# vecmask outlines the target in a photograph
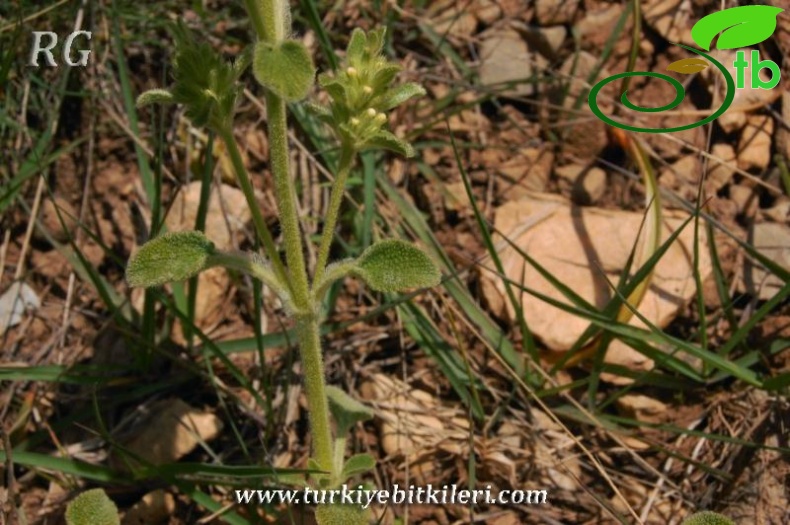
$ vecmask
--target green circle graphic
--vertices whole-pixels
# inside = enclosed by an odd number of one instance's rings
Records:
[[[733,102],[735,93],[735,82],[731,75],[721,63],[703,52],[681,44],[675,44],[703,57],[713,64],[724,76],[727,86],[725,99],[717,111],[700,121],[685,125],[667,128],[642,128],[620,123],[605,115],[599,108],[596,101],[598,93],[608,83],[622,78],[640,76],[652,77],[667,81],[675,88],[676,96],[673,101],[663,106],[655,108],[645,108],[632,103],[627,96],[627,91],[622,92],[621,101],[624,106],[632,110],[645,113],[654,113],[669,110],[678,106],[685,99],[685,90],[680,82],[665,74],[652,72],[626,72],[607,77],[596,84],[589,92],[588,101],[590,108],[599,119],[612,126],[635,132],[660,133],[681,131],[698,127],[713,121],[723,114]]]

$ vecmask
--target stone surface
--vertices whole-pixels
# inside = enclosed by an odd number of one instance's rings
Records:
[[[773,118],[769,116],[757,115],[753,115],[746,118],[746,125],[742,131],[738,146],[737,164],[740,169],[745,170],[755,169],[761,171],[767,168],[771,160],[771,145],[774,126]]]
[[[756,250],[786,270],[790,272],[790,228],[787,224],[769,223],[754,223],[749,233],[749,241]],[[743,269],[742,281],[747,292],[758,297],[763,300],[767,300],[774,296],[785,284],[781,278],[765,269],[759,262],[747,257]]]
[[[545,58],[530,52],[527,45],[518,32],[508,29],[494,32],[489,35],[482,41],[479,52],[480,60],[479,77],[482,85],[492,87],[503,87],[502,84],[514,83],[512,87],[502,92],[505,96],[521,96],[535,93],[534,83],[529,80],[535,72],[544,69],[547,65]]]
[[[602,268],[610,281],[616,282],[633,246],[644,216],[640,213],[572,207],[562,200],[552,196],[539,195],[508,203],[496,210],[495,227],[567,286],[598,308],[603,308],[613,296],[609,285],[600,272]],[[659,327],[666,327],[692,297],[695,291],[692,263],[694,227],[687,225],[656,267],[651,285],[639,308],[642,315]],[[534,334],[550,349],[559,352],[568,351],[590,322],[546,303],[524,291],[522,298],[525,318]],[[500,253],[506,276],[513,281],[524,285],[558,301],[569,304],[568,300],[505,242]],[[491,309],[501,316],[514,320],[515,312],[508,299],[501,276],[484,273],[482,281],[484,295]],[[653,367],[650,360],[619,341],[614,341],[607,352],[606,361],[637,370],[645,370]],[[706,235],[701,231],[699,271],[703,282],[711,272]],[[684,215],[665,213],[662,235],[664,239],[684,221]],[[645,327],[636,317],[629,322],[634,326]]]
[[[579,8],[580,0],[535,0],[536,17],[539,24],[545,26],[568,23],[572,22]]]

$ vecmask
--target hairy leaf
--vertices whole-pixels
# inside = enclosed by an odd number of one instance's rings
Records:
[[[389,90],[382,99],[381,103],[381,107],[388,110],[397,106],[409,99],[418,96],[423,96],[427,93],[424,88],[418,84],[414,83],[406,83]]]
[[[142,93],[138,98],[135,105],[140,108],[156,103],[169,104],[174,102],[174,97],[168,90],[162,89],[152,89]]]
[[[310,54],[302,42],[291,40],[285,40],[275,47],[268,43],[261,41],[256,44],[253,65],[254,75],[261,84],[275,93],[289,101],[297,101],[306,97],[314,82],[316,71]]]
[[[103,489],[98,488],[86,491],[79,495],[68,504],[65,516],[67,525],[119,525],[120,521],[117,508],[113,501],[107,496]]]
[[[338,428],[338,434],[345,434],[358,422],[369,420],[373,417],[373,410],[351,397],[345,392],[339,388],[330,385],[326,387],[326,393],[329,402],[329,406]]]
[[[358,474],[370,471],[374,468],[376,463],[374,458],[369,454],[363,453],[354,455],[347,460],[344,464],[341,479],[345,481]]]
[[[375,134],[364,141],[364,148],[379,148],[393,151],[408,158],[413,157],[415,154],[413,147],[407,142],[399,138],[390,132],[383,130],[378,130]]]
[[[214,246],[202,233],[194,231],[164,234],[146,243],[131,257],[126,272],[127,282],[133,287],[152,287],[170,282],[186,280],[196,275],[207,268],[210,256],[215,253]]]
[[[682,522],[682,525],[736,525],[733,521],[720,514],[709,511],[705,511],[694,514]]]
[[[389,292],[401,291],[412,288],[418,288],[436,286],[440,281],[441,275],[435,264],[422,250],[411,244],[400,240],[385,240],[375,244],[364,251],[351,273],[361,277],[373,290]]]
[[[360,507],[351,505],[336,505],[319,505],[316,509],[315,517],[318,525],[369,525],[368,511]]]

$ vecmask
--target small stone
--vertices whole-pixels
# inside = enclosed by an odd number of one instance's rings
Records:
[[[786,270],[790,271],[790,228],[786,224],[766,223],[757,223],[752,226],[749,236],[749,241],[755,249]],[[748,257],[743,267],[743,283],[747,291],[762,300],[769,300],[787,283],[778,276],[768,271],[758,262]]]
[[[737,159],[738,167],[743,170],[756,169],[762,171],[767,168],[771,160],[771,141],[774,126],[772,117],[759,115],[756,115],[747,117],[747,123],[742,132],[738,145],[738,155]]]
[[[479,22],[487,25],[491,25],[499,19],[502,15],[502,11],[499,5],[492,0],[478,0],[470,5],[471,14],[475,16]]]
[[[483,41],[480,48],[480,62],[479,75],[481,84],[487,86],[504,87],[503,84],[514,83],[501,93],[505,96],[520,96],[533,94],[535,90],[535,83],[531,79],[534,73],[548,66],[544,58],[530,52],[527,45],[518,33],[512,30],[504,30],[494,33]]]
[[[758,207],[758,198],[753,189],[742,185],[732,185],[729,189],[730,200],[735,204],[738,214],[748,218],[754,217]]]
[[[626,394],[617,399],[616,404],[619,411],[627,417],[650,423],[660,423],[667,412],[667,405],[660,401],[645,395],[635,394]]]
[[[578,0],[536,0],[535,4],[536,12],[536,17],[539,24],[544,26],[569,23],[572,22],[578,10],[580,1]]]
[[[588,205],[595,204],[605,194],[607,179],[606,172],[602,169],[597,167],[593,167],[578,178],[573,186],[572,195],[574,202],[581,205]]]
[[[579,164],[571,164],[563,166],[555,167],[554,170],[555,175],[561,179],[564,179],[572,183],[576,182],[576,181],[586,168],[586,166]]]
[[[705,182],[706,188],[709,193],[714,194],[728,184],[729,184],[735,172],[736,153],[730,144],[718,143],[712,146],[711,154],[713,158],[708,158],[708,174]],[[721,159],[721,163],[720,161],[714,159]]]
[[[774,222],[785,224],[790,220],[790,199],[782,195],[778,200],[771,208],[762,211],[762,215],[768,219]]]
[[[531,49],[535,49],[545,57],[549,59],[554,59],[565,41],[567,32],[564,26],[552,26],[548,27],[528,26],[521,30],[525,38]]]

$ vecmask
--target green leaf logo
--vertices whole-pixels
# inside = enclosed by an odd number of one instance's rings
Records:
[[[769,38],[775,30],[777,25],[776,16],[784,9],[763,5],[748,5],[722,10],[703,17],[693,27],[691,31],[692,39],[704,50],[709,51],[714,37],[723,31],[717,42],[717,49],[730,49],[755,45]]]
[[[127,282],[133,287],[151,287],[175,281],[181,281],[191,278],[210,266],[210,257],[215,253],[214,244],[201,233],[196,231],[167,233],[150,241],[141,247],[132,257],[129,262],[126,273]]]
[[[441,275],[434,263],[424,252],[412,244],[399,240],[386,240],[377,243],[365,250],[350,273],[359,276],[374,290],[388,292],[400,291],[411,288],[419,288],[435,286],[440,282]]]
[[[294,102],[305,98],[314,82],[316,71],[310,54],[302,42],[291,40],[287,40],[274,47],[269,43],[261,41],[256,44],[253,62],[253,69],[255,77],[263,86],[289,101]]]

